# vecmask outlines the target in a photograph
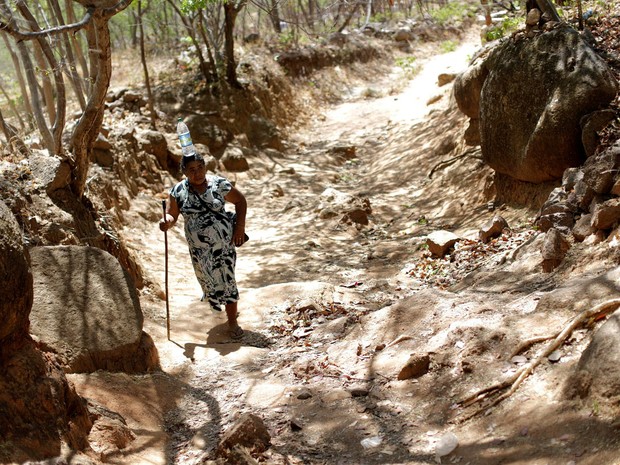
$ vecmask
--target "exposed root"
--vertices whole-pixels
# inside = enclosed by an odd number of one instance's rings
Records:
[[[507,391],[497,397],[488,404],[469,414],[456,419],[456,423],[462,423],[480,414],[497,405],[513,394],[524,380],[533,372],[535,368],[555,350],[563,344],[573,331],[584,324],[599,320],[620,307],[620,299],[611,299],[581,313],[572,319],[556,336],[533,338],[524,342],[519,346],[518,351],[514,351],[513,354],[518,353],[525,348],[537,342],[553,338],[553,340],[536,359],[524,366],[507,379],[477,392],[464,399],[459,403],[462,407],[466,407],[482,401],[489,396],[505,389],[509,388]]]
[[[556,338],[558,336],[558,332],[553,335],[545,336],[540,336],[531,338],[524,341],[509,355],[509,359],[511,359],[515,356],[523,352],[535,344],[541,342]]]
[[[408,335],[404,335],[404,334],[399,336],[391,342],[386,345],[385,348],[386,349],[395,345],[406,340],[410,340],[414,338],[413,337]]]

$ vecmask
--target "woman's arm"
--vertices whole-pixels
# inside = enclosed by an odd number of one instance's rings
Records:
[[[180,213],[178,205],[176,201],[173,197],[169,195],[166,208],[166,215],[165,222],[163,218],[159,221],[159,227],[161,231],[166,231],[172,227],[176,222]]]
[[[225,200],[235,204],[236,220],[235,227],[233,234],[232,243],[237,246],[244,244],[245,225],[247,206],[247,202],[244,196],[237,188],[233,187],[229,193],[225,196]]]

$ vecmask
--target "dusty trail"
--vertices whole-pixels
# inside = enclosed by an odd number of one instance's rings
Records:
[[[335,419],[330,406],[344,394],[337,378],[348,371],[327,361],[326,348],[336,341],[342,329],[353,322],[354,311],[321,330],[313,343],[297,338],[282,338],[272,329],[285,319],[287,309],[304,298],[333,293],[333,302],[348,302],[349,307],[363,312],[389,304],[400,289],[395,276],[404,265],[403,242],[416,233],[418,213],[412,214],[411,207],[423,193],[419,190],[428,184],[428,166],[405,164],[403,158],[433,153],[446,131],[428,125],[429,112],[442,113],[448,106],[450,87],[437,88],[437,75],[462,71],[477,46],[475,33],[454,52],[432,57],[399,94],[370,99],[355,98],[322,112],[306,129],[295,136],[291,147],[268,178],[253,179],[251,173],[230,177],[247,196],[249,207],[247,222],[250,242],[238,250],[237,276],[241,294],[239,322],[247,332],[240,344],[229,339],[224,316],[213,315],[200,300],[201,291],[193,274],[181,223],[168,233],[171,342],[166,339],[165,304],[148,293],[142,296],[146,332],[156,341],[164,374],[139,378],[118,374],[71,375],[82,393],[121,413],[138,436],[130,448],[110,463],[198,463],[214,447],[222,431],[244,411],[259,412],[282,436],[274,441],[274,450],[293,463],[329,463],[340,448],[359,443],[360,426],[347,428],[348,415]],[[123,236],[139,257],[150,280],[164,286],[163,234],[157,229],[155,213],[144,219],[145,212],[159,212],[156,199],[135,199]],[[317,219],[316,210],[320,195],[329,186],[346,192],[372,196],[373,222],[366,233]],[[326,375],[324,388],[331,397],[322,398],[319,404],[300,405],[295,396],[309,371],[323,360]],[[355,145],[361,164],[350,167],[335,163],[325,152],[337,144]],[[289,437],[288,421],[293,415],[307,422],[303,441]],[[344,436],[326,451],[320,447],[329,431],[344,431]],[[336,285],[363,279],[368,285],[366,295]],[[344,463],[357,463],[366,451],[354,446],[343,457]],[[395,68],[392,74],[372,86],[387,90],[401,71]],[[441,217],[441,201],[439,207],[419,204],[418,210]],[[347,374],[349,381],[365,382],[365,375]],[[463,118],[454,116],[444,124],[460,126]],[[365,459],[365,463],[384,463],[383,455]],[[442,97],[430,107],[427,100],[438,95]],[[388,446],[383,452],[391,456],[395,451]],[[285,195],[273,195],[277,185]],[[395,431],[404,426],[394,422]]]

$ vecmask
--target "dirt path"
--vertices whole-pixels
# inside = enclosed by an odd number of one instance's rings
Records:
[[[325,110],[294,137],[282,157],[250,160],[255,170],[232,177],[249,201],[248,230],[251,240],[238,251],[237,275],[241,293],[240,322],[247,334],[239,343],[227,337],[225,319],[208,311],[192,271],[181,224],[168,234],[171,341],[166,338],[165,303],[146,291],[142,297],[146,331],[156,342],[164,372],[142,377],[114,374],[70,375],[82,393],[121,413],[138,437],[127,450],[107,456],[109,463],[203,463],[222,434],[244,412],[254,412],[264,419],[273,437],[266,461],[271,464],[330,464],[437,463],[436,450],[449,433],[457,433],[462,445],[451,463],[514,464],[569,463],[574,457],[561,437],[578,433],[577,414],[561,418],[572,425],[562,429],[547,420],[562,413],[551,401],[559,390],[549,369],[529,384],[542,398],[521,395],[504,410],[459,429],[451,425],[454,398],[491,382],[493,374],[509,373],[515,368],[501,356],[522,338],[521,327],[552,332],[568,314],[558,309],[551,319],[534,311],[553,282],[536,269],[536,234],[516,232],[504,249],[499,247],[480,263],[479,272],[450,293],[441,283],[443,268],[424,257],[424,238],[430,231],[447,228],[465,237],[475,237],[481,224],[489,218],[486,189],[489,172],[474,155],[439,170],[437,164],[465,151],[461,138],[467,122],[450,103],[450,85],[437,87],[437,75],[461,71],[478,44],[475,32],[455,52],[431,57],[412,81],[396,94],[389,92],[401,78],[399,68],[372,84],[374,99],[364,99],[367,83],[352,91],[350,100]],[[160,211],[149,198],[134,200],[129,225],[122,233],[152,282],[164,284],[163,236],[155,224]],[[434,354],[434,371],[418,380],[397,380],[396,376],[411,354],[421,350]],[[367,199],[372,209],[365,227],[342,221],[337,198]],[[610,440],[595,421],[587,424],[597,435],[570,444],[575,451],[588,439],[603,444]],[[502,210],[513,226],[527,222],[527,212]],[[517,262],[507,254],[528,239]],[[343,150],[355,150],[355,158],[347,160],[338,155]],[[605,463],[600,453],[587,463]],[[411,273],[414,261],[424,273]],[[256,180],[254,171],[270,173]],[[565,359],[576,361],[578,351]],[[436,286],[429,288],[431,274]]]

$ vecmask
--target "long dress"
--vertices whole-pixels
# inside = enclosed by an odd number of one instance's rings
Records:
[[[227,212],[224,207],[225,202],[224,198],[233,187],[227,179],[217,176],[209,176],[207,188],[205,192],[201,194],[192,189],[187,179],[178,183],[171,189],[170,193],[177,203],[185,221],[185,236],[187,241],[194,270],[203,292],[203,297],[215,308],[220,309],[220,305],[239,301],[239,296],[235,277],[236,249],[232,243],[233,229],[236,216],[234,212]]]

